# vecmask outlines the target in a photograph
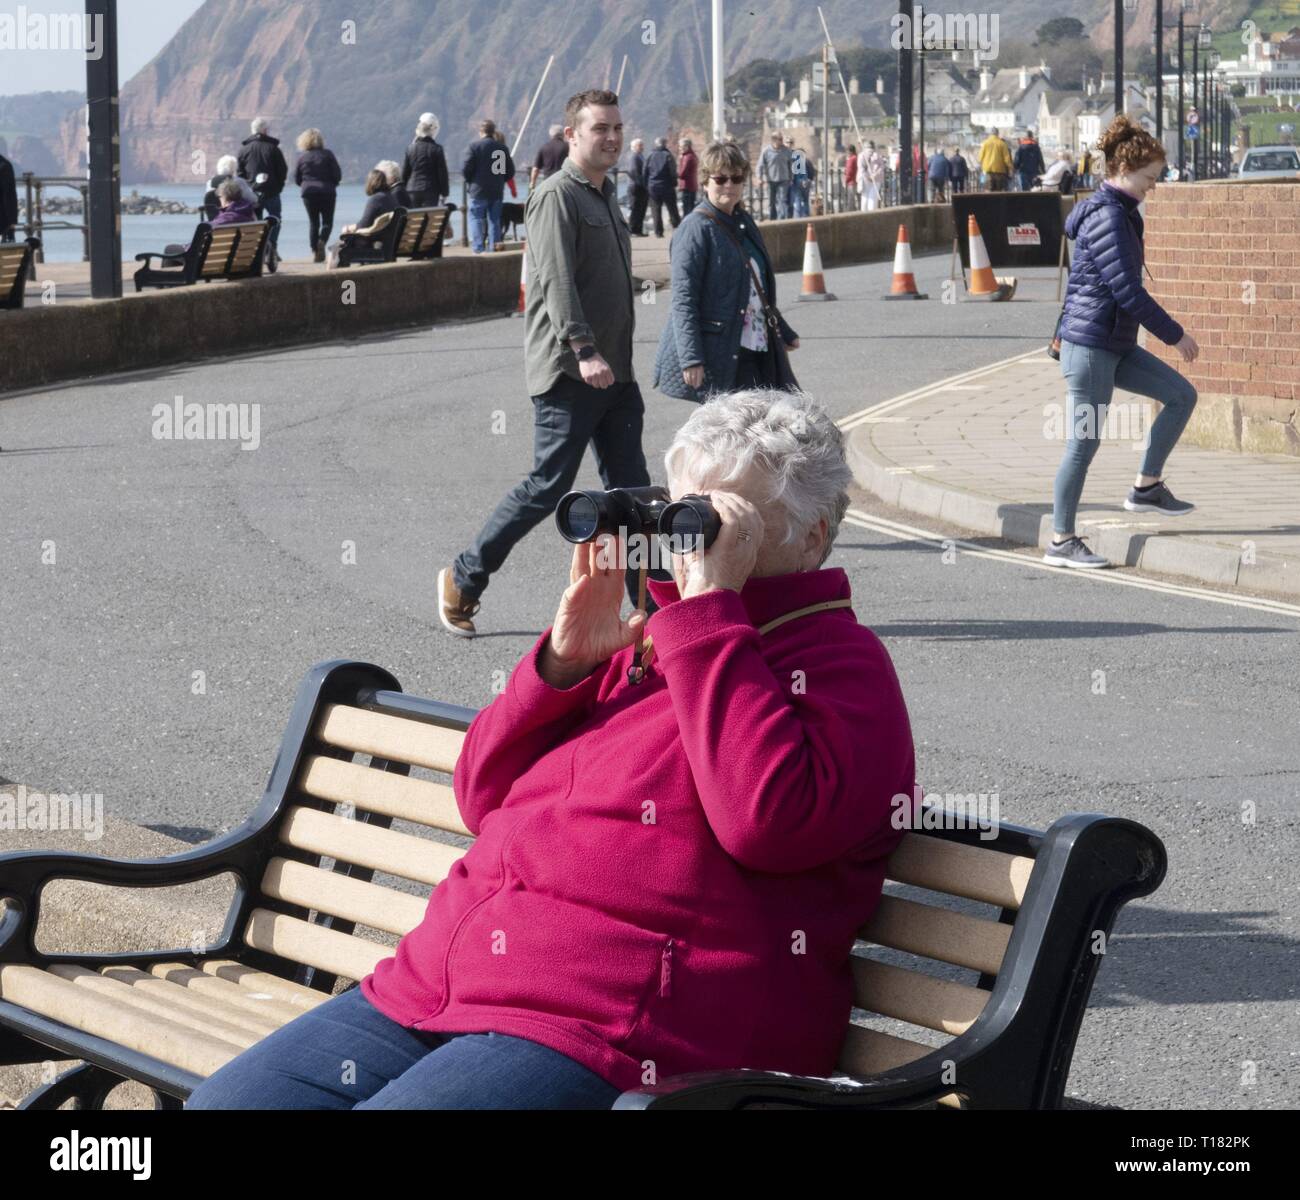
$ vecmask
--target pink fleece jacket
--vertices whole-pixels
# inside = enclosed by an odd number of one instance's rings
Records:
[[[756,627],[794,609],[851,595],[846,572],[837,568],[750,579],[740,593],[724,590],[682,600],[674,583],[649,582],[659,610],[648,621],[656,655],[640,685],[626,681],[632,648],[625,649],[569,689],[553,689],[538,675],[537,660],[550,627],[514,669],[505,691],[471,723],[453,778],[463,820],[478,839],[432,894],[423,920],[360,985],[366,998],[407,1028],[445,1032],[493,1031],[535,1041],[565,1053],[624,1091],[687,1071],[749,1067],[823,1076],[833,1073],[850,1016],[852,988],[848,958],[857,930],[878,905],[886,859],[902,836],[890,825],[891,797],[914,786],[914,751],[906,708],[891,661],[881,642],[844,607],[801,617],[761,636]]]

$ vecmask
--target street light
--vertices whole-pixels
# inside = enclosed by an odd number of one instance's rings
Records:
[[[1114,92],[1116,117],[1124,110],[1125,91],[1123,79],[1124,65],[1124,48],[1123,44],[1124,28],[1124,12],[1133,13],[1137,11],[1137,0],[1115,0],[1114,9],[1114,61],[1115,81]]]
[[[1205,139],[1205,149],[1204,154],[1207,176],[1211,176],[1215,173],[1214,166],[1214,153],[1215,147],[1214,134],[1213,102],[1210,94],[1212,73],[1218,64],[1220,55],[1212,48],[1206,56],[1205,76],[1203,92],[1207,112],[1205,122],[1207,128],[1203,131]]]

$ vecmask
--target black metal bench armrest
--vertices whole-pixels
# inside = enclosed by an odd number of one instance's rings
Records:
[[[137,254],[135,257],[135,261],[147,264],[152,259],[166,260],[171,259],[185,259],[188,250],[173,254],[168,254],[164,252],[152,252]]]
[[[657,1084],[625,1092],[616,1101],[613,1109],[736,1109],[768,1104],[819,1109],[922,1108],[931,1106],[941,1097],[955,1089],[941,1080],[938,1069],[922,1069],[918,1063],[895,1071],[869,1079],[805,1077],[777,1072],[750,1070],[694,1072],[672,1077]]]
[[[234,873],[241,883],[248,880],[258,861],[259,847],[267,828],[266,814],[260,811],[243,824],[212,842],[169,856],[141,859],[122,859],[72,852],[19,851],[0,855],[0,897],[17,903],[0,921],[0,962],[26,961],[43,887],[55,881],[82,881],[131,888],[170,887],[196,882],[224,873]]]

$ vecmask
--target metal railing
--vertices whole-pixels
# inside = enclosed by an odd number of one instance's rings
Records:
[[[83,262],[90,261],[90,252],[88,182],[82,177],[41,177],[25,171],[20,177],[25,191],[25,220],[18,223],[28,238],[39,237],[43,243],[46,230],[78,230],[83,235]],[[49,188],[68,188],[79,193],[81,200],[81,223],[62,219],[46,220],[44,214],[45,191]],[[30,278],[36,279],[35,265],[45,261],[43,245],[32,257]]]

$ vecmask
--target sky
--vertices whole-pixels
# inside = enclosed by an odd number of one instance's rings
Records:
[[[74,0],[0,0],[0,95],[16,95],[44,91],[84,90],[86,79],[85,57],[78,49],[46,49],[16,48],[6,38],[6,31],[13,31],[20,17],[44,17],[50,14],[84,14],[84,4]],[[201,7],[203,0],[118,0],[119,47],[119,75],[122,85],[145,66],[167,43],[188,17]]]

